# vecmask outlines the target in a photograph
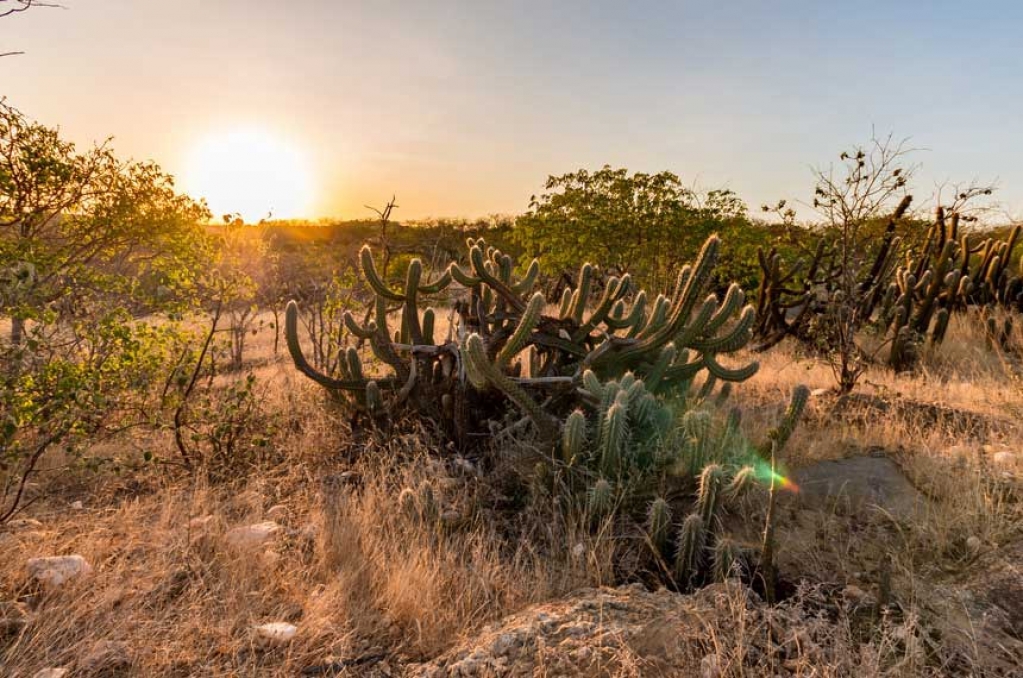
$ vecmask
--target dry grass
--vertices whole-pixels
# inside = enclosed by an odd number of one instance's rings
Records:
[[[306,667],[382,653],[395,662],[429,659],[489,623],[532,604],[558,598],[583,587],[612,583],[611,547],[568,524],[544,526],[548,534],[531,542],[490,514],[494,491],[480,476],[432,457],[421,434],[353,438],[343,419],[326,407],[320,393],[269,354],[269,331],[253,347],[255,374],[272,386],[266,407],[281,419],[276,444],[285,462],[214,488],[160,469],[140,467],[119,476],[104,474],[84,481],[69,472],[45,475],[37,491],[45,496],[25,516],[41,522],[0,531],[0,600],[25,600],[32,609],[31,623],[20,634],[0,642],[0,675],[27,676],[46,666],[79,667],[98,641],[124,641],[130,650],[131,676],[297,675]],[[946,570],[970,566],[961,544],[974,535],[989,549],[1019,536],[1019,506],[1005,493],[980,446],[982,442],[1022,450],[1021,432],[1013,427],[988,440],[968,439],[940,427],[893,417],[869,428],[828,418],[826,397],[817,397],[807,425],[792,439],[787,458],[793,467],[875,446],[889,450],[934,502],[914,525],[886,524],[851,535],[841,515],[820,515],[811,538],[793,528],[783,549],[804,574],[826,581],[867,581],[883,555],[891,558],[893,594],[910,607],[925,598],[920,591]],[[957,318],[941,353],[927,356],[920,374],[895,376],[882,369],[868,369],[862,390],[966,410],[984,417],[1014,419],[1023,411],[1023,392],[1013,360],[987,349],[976,325]],[[744,408],[749,436],[759,439],[774,420],[796,383],[823,390],[833,385],[828,367],[784,347],[761,356],[762,372],[736,390],[733,402]],[[80,553],[94,565],[93,575],[54,591],[40,590],[26,580],[25,561],[32,556]],[[398,509],[398,492],[426,481],[436,488],[445,518],[425,525]],[[230,528],[266,520],[270,509],[286,530],[264,547],[242,553],[232,549],[223,537]],[[300,627],[295,641],[284,648],[266,649],[255,640],[253,625],[286,620]],[[875,643],[876,657],[855,662],[862,675],[882,675],[893,666]],[[642,675],[640,659],[623,657],[623,675]],[[173,453],[167,439],[145,441],[170,457]],[[842,675],[826,666],[799,675]],[[915,665],[897,670],[891,675],[915,675]],[[130,458],[133,447],[125,441],[119,454]],[[73,498],[85,502],[82,511],[68,507]],[[742,653],[731,645],[721,655]],[[966,455],[956,445],[977,448]],[[57,458],[49,468],[64,468]]]

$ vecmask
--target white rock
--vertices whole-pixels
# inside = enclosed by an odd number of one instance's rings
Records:
[[[996,465],[1003,466],[1008,466],[1013,465],[1016,461],[1016,455],[1010,451],[1004,450],[996,453],[992,456],[992,460]]]
[[[287,519],[289,515],[288,509],[285,505],[279,504],[268,509],[266,513],[267,518],[272,521],[282,521]]]
[[[811,391],[811,396],[817,398],[827,395],[831,390],[827,388],[819,388]]]
[[[70,507],[74,510],[82,510],[84,509],[84,505],[82,501],[78,500],[71,503]]]
[[[258,638],[267,645],[273,645],[277,646],[286,644],[294,638],[298,630],[297,626],[284,622],[272,622],[256,626],[254,630]]]
[[[21,518],[12,520],[7,523],[7,526],[12,529],[42,528],[43,524],[38,520],[30,518]]]
[[[93,569],[82,555],[76,555],[31,558],[26,562],[29,576],[49,586],[59,586],[69,579],[90,574]]]
[[[966,541],[966,545],[968,549],[971,553],[975,553],[979,551],[982,546],[982,541],[976,535],[971,535]]]
[[[44,668],[34,674],[32,678],[65,678],[69,673],[69,669],[63,668]]]
[[[246,549],[258,547],[263,545],[281,531],[281,526],[272,520],[234,528],[226,533],[225,538],[229,545],[236,548]]]
[[[584,544],[580,542],[572,548],[572,553],[575,558],[580,559],[586,554],[586,548]]]

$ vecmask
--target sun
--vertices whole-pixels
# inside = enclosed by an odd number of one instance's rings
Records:
[[[188,156],[182,182],[190,195],[205,198],[214,216],[238,213],[249,224],[265,218],[283,219],[308,217],[313,197],[313,182],[306,158],[298,147],[260,127],[235,128],[210,134],[198,141]]]

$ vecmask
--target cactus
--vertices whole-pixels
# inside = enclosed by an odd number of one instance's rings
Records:
[[[694,266],[683,268],[671,296],[658,295],[651,305],[646,292],[634,289],[628,275],[608,280],[595,307],[588,305],[600,273],[594,265],[582,265],[575,289],[565,290],[557,316],[545,315],[546,299],[533,291],[541,268],[535,259],[518,278],[511,258],[479,239],[467,239],[468,266],[453,262],[431,282],[420,259],[411,259],[398,283],[381,277],[369,246],[361,248],[358,258],[363,276],[374,298],[366,321],[359,323],[351,312],[344,314],[345,327],[358,346],[368,344],[377,364],[364,363],[352,346],[339,376],[315,371],[304,358],[298,335],[297,306],[289,302],[285,328],[288,350],[298,370],[334,393],[348,393],[352,405],[386,418],[402,407],[436,422],[463,448],[485,438],[488,421],[502,421],[509,404],[524,414],[545,445],[556,447],[560,432],[558,419],[578,403],[580,380],[584,395],[600,397],[605,412],[614,405],[614,393],[595,393],[591,382],[612,382],[631,372],[651,396],[661,393],[687,394],[700,374],[713,375],[703,379],[701,397],[710,397],[720,384],[746,380],[756,372],[756,362],[732,366],[722,359],[742,349],[750,338],[756,315],[738,286],[731,286],[721,301],[706,296],[721,244],[716,236],[707,240]],[[435,337],[436,311],[429,306],[430,297],[444,292],[453,284],[467,289],[468,300],[456,302],[449,338]],[[649,399],[632,396],[617,409],[646,422],[657,414]],[[544,404],[553,398],[558,406],[552,413]],[[607,431],[621,437],[617,422]],[[610,465],[616,450],[604,449]],[[476,429],[465,413],[473,411]]]
[[[587,424],[585,416],[582,410],[576,409],[568,418],[563,428],[561,452],[563,461],[570,465],[580,458],[585,448],[587,440],[586,429]]]
[[[589,490],[587,498],[587,511],[592,520],[599,520],[608,516],[612,513],[614,506],[614,492],[610,483],[606,480],[602,478],[596,481]]]
[[[710,529],[715,525],[718,519],[718,512],[724,480],[724,470],[719,464],[710,464],[704,468],[699,479],[699,487],[697,497],[697,510],[705,526]]]
[[[707,534],[706,526],[702,517],[697,512],[688,516],[683,523],[677,537],[678,546],[675,560],[674,575],[678,585],[684,589],[688,589],[692,586],[704,563]]]
[[[665,554],[670,540],[671,522],[671,508],[663,498],[657,498],[648,506],[647,529],[650,542],[657,555],[662,558]]]
[[[721,582],[736,574],[736,570],[744,555],[744,549],[732,539],[727,537],[722,537],[715,542],[712,552],[712,576],[714,581]]]
[[[914,368],[924,346],[940,347],[948,327],[950,314],[975,306],[984,307],[1003,306],[1023,311],[1023,281],[1009,269],[1023,228],[1017,224],[1002,238],[982,238],[960,233],[961,214],[938,207],[920,247],[895,235],[896,227],[905,216],[911,199],[907,195],[893,213],[873,258],[861,266],[857,257],[839,257],[838,243],[821,237],[810,260],[795,260],[786,268],[776,249],[757,253],[762,275],[757,297],[756,350],[764,350],[790,335],[810,347],[834,350],[840,340],[828,331],[833,323],[819,321],[836,311],[833,302],[846,291],[846,281],[854,279],[852,304],[860,323],[886,337],[887,364],[896,371]],[[848,271],[843,267],[848,264],[861,267]]]

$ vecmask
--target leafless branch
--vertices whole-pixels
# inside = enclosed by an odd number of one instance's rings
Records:
[[[16,13],[24,12],[32,8],[56,8],[65,9],[64,5],[48,2],[41,2],[37,0],[0,0],[0,19]],[[0,54],[1,57],[7,54]]]

